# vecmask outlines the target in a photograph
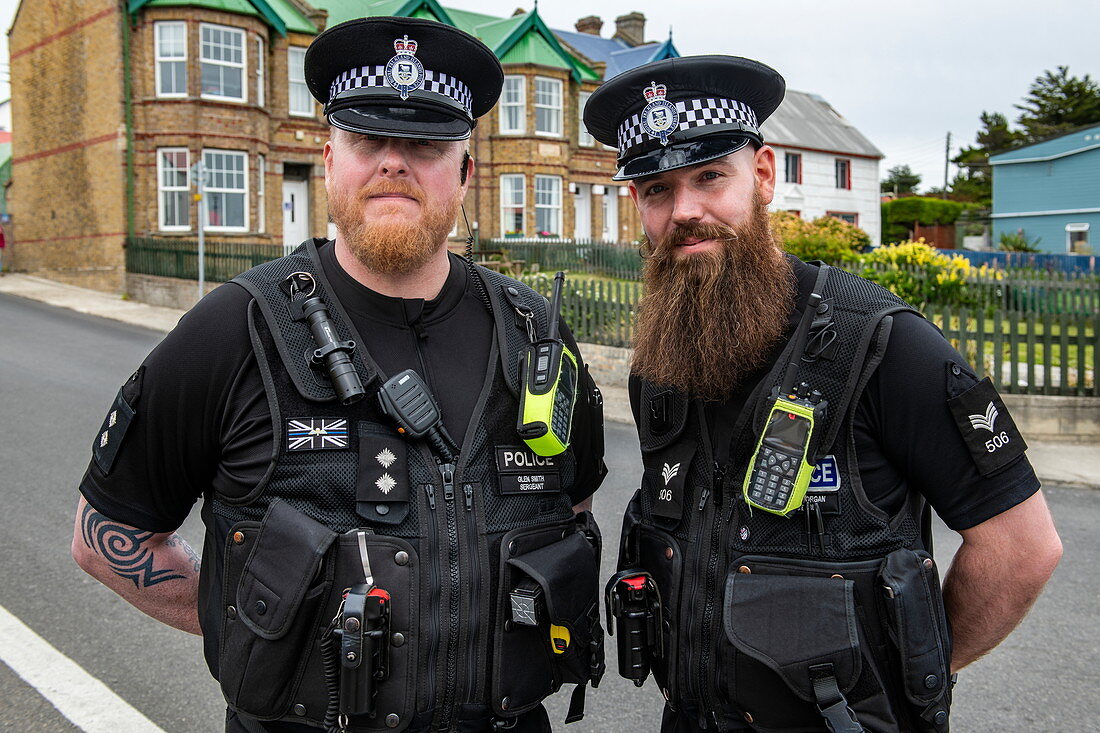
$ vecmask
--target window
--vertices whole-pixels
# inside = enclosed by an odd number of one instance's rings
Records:
[[[525,176],[521,174],[505,174],[500,177],[501,213],[501,230],[503,235],[522,236],[525,230]]]
[[[187,95],[187,60],[186,26],[184,22],[158,22],[154,24],[155,30],[155,48],[156,62],[155,66],[156,86],[156,94],[160,97],[183,97]]]
[[[846,159],[835,159],[835,176],[836,188],[841,189],[851,189],[851,180],[850,161]]]
[[[561,201],[562,178],[558,176],[535,175],[535,198],[536,230],[539,235],[548,236],[560,236],[562,229],[562,216]]]
[[[525,132],[526,113],[525,94],[525,76],[507,75],[505,79],[500,102],[500,120],[499,131],[503,134],[521,134]]]
[[[189,154],[186,148],[163,148],[157,150],[157,174],[159,197],[159,228],[164,231],[185,231],[190,229],[189,214],[190,183],[189,176]]]
[[[266,229],[265,193],[266,187],[266,157],[259,154],[257,168],[257,208],[256,217],[257,221],[256,232],[265,233]]]
[[[846,222],[853,225],[858,226],[858,213],[852,212],[826,211],[826,215],[833,218]]]
[[[618,192],[620,187],[614,186],[607,186],[602,197],[603,225],[603,241],[618,242],[619,236],[618,209]]]
[[[304,64],[306,48],[290,47],[288,51],[289,110],[290,115],[314,116],[313,100],[305,81]]]
[[[595,141],[593,137],[587,130],[584,124],[583,117],[585,107],[591,94],[590,92],[580,92],[578,98],[578,145],[583,146],[590,147],[594,145]]]
[[[205,228],[209,230],[232,231],[247,231],[246,203],[247,199],[247,155],[241,152],[214,150],[203,150],[203,159],[207,183],[205,190],[207,217]]]
[[[266,85],[265,72],[267,60],[266,59],[264,42],[262,38],[257,38],[256,46],[257,48],[257,67],[256,71],[257,81],[257,89],[256,102],[258,106],[264,107],[266,99]]]
[[[787,152],[785,155],[785,183],[802,184],[802,154],[794,153]]]
[[[554,79],[535,77],[535,86],[536,134],[558,136],[562,135],[562,81]]]
[[[244,50],[245,35],[242,30],[212,25],[202,24],[201,29],[201,62],[202,96],[206,98],[246,102],[247,97],[244,84],[246,63]]]
[[[1067,250],[1069,254],[1089,255],[1093,253],[1089,243],[1089,223],[1069,223],[1064,227],[1067,234]]]

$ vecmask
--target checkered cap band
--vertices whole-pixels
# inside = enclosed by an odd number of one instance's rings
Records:
[[[755,113],[749,106],[736,100],[725,98],[702,98],[674,102],[679,117],[678,126],[669,134],[707,125],[741,122],[757,130],[758,126]],[[642,111],[631,116],[620,125],[618,132],[618,144],[620,158],[626,156],[632,148],[636,147],[653,139],[642,127]]]
[[[392,89],[385,79],[386,66],[369,66],[349,70],[337,76],[330,86],[330,100],[348,90],[367,87],[382,87]],[[422,89],[448,97],[461,105],[472,116],[472,95],[468,87],[462,82],[447,74],[425,69],[425,81]]]

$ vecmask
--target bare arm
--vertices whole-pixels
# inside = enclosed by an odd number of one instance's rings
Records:
[[[575,514],[585,511],[592,511],[592,496],[589,496],[573,507],[573,510]]]
[[[201,635],[197,610],[200,559],[193,549],[175,533],[152,533],[113,520],[98,512],[81,496],[78,505],[71,550],[73,558],[81,568],[143,612],[164,623],[187,632]]]
[[[1033,496],[1014,507],[974,527],[960,532],[963,541],[944,579],[944,602],[953,633],[952,673],[957,671],[979,658],[999,644],[1023,619],[1054,570],[1062,555],[1062,545],[1041,492],[1036,492]]]

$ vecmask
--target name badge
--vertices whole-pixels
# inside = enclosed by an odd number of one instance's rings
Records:
[[[519,446],[497,446],[495,449],[497,470],[499,478],[499,493],[506,495],[536,493],[557,492],[561,490],[560,468],[557,462],[558,456],[548,457],[537,455],[528,448]]]

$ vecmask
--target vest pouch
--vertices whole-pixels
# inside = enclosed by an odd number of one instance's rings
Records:
[[[875,617],[875,610],[859,607],[857,587],[872,579],[878,563],[818,563],[784,559],[743,557],[732,566],[726,578],[723,621],[726,641],[720,648],[720,689],[740,714],[748,713],[761,730],[789,733],[826,730],[823,710],[842,697],[840,712],[845,706],[868,733],[899,730],[861,620]]]
[[[926,552],[901,549],[888,555],[882,565],[880,580],[885,599],[890,636],[900,663],[905,695],[913,710],[913,726],[922,733],[944,733],[948,732],[951,685],[950,672],[951,640],[935,564]]]
[[[603,631],[599,621],[599,547],[582,525],[572,521],[536,529],[513,530],[502,538],[501,577],[494,648],[493,709],[499,716],[511,717],[530,710],[565,683],[583,684],[603,673]],[[591,520],[583,513],[578,518],[582,523]]]
[[[226,701],[236,710],[261,719],[273,719],[286,714],[300,680],[319,624],[323,603],[332,583],[332,568],[323,566],[321,562],[337,534],[279,500],[271,504],[262,522],[240,522],[230,530],[226,548],[223,597],[226,601],[220,639],[219,678]]]
[[[628,506],[624,521],[618,570],[639,567],[649,572],[658,588],[661,600],[661,612],[662,656],[651,652],[649,658],[650,666],[654,678],[670,706],[678,702],[677,666],[676,662],[679,658],[677,635],[674,631],[677,627],[676,612],[679,607],[679,594],[683,560],[679,542],[666,532],[643,523],[641,518],[637,494]]]

